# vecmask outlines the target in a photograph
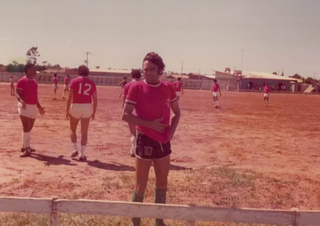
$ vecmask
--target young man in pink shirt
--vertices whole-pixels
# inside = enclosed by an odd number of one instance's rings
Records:
[[[37,81],[33,78],[36,74],[36,69],[34,65],[29,62],[25,67],[24,71],[26,75],[18,80],[17,85],[16,91],[18,100],[19,101],[18,106],[18,110],[23,127],[23,146],[20,151],[24,153],[19,157],[27,157],[31,155],[31,152],[36,151],[30,147],[30,142],[31,138],[30,134],[33,127],[37,114],[37,110],[41,115],[45,115],[45,110],[40,104],[38,100],[38,86]]]
[[[79,77],[73,79],[70,84],[70,89],[67,104],[66,118],[70,121],[71,139],[73,146],[73,150],[71,156],[73,158],[78,156],[77,138],[76,133],[78,122],[81,121],[81,155],[79,159],[81,161],[86,161],[85,151],[88,137],[88,130],[90,118],[95,119],[95,115],[97,107],[97,92],[96,85],[93,81],[88,78],[89,73],[89,69],[84,65],[80,65],[78,71]]]
[[[182,85],[181,78],[178,78],[177,81],[176,80],[173,84],[175,91],[175,92],[177,96],[177,100],[179,101],[180,97],[183,93],[183,89]]]
[[[149,52],[143,60],[143,72],[145,80],[133,83],[128,92],[122,118],[126,122],[136,125],[137,139],[137,146],[135,151],[136,159],[136,182],[134,191],[132,197],[132,202],[142,202],[144,197],[144,193],[147,185],[149,170],[153,163],[156,176],[155,195],[154,199],[155,203],[166,203],[167,178],[169,172],[170,162],[171,146],[170,141],[173,137],[179,121],[180,115],[180,111],[174,88],[171,83],[165,81],[161,81],[160,77],[163,73],[165,66],[161,57],[157,53]],[[132,222],[134,226],[139,226],[141,218],[133,218]],[[161,226],[165,225],[162,219],[156,219],[156,225]],[[172,109],[174,116],[170,119],[170,110]],[[134,109],[137,115],[132,114]]]
[[[56,100],[56,94],[58,87],[57,74],[54,74],[53,79],[53,100]]]
[[[123,106],[124,108],[125,101],[128,94],[129,89],[131,85],[140,80],[141,76],[141,74],[140,70],[139,70],[135,69],[137,70],[132,70],[131,73],[132,81],[128,83],[124,86],[123,93]],[[135,124],[132,124],[128,123],[128,125],[131,137],[131,144],[132,144],[130,152],[131,157],[135,157],[136,139],[136,133]]]
[[[218,109],[220,109],[221,108],[218,97],[218,95],[219,93],[221,97],[222,96],[219,84],[218,84],[216,79],[214,79],[213,82],[212,89],[211,87],[211,92],[213,96],[213,100],[215,104],[215,108]]]
[[[67,74],[64,79],[64,86],[63,97],[61,98],[65,99],[65,96],[68,91],[69,93],[69,74]]]
[[[14,82],[12,74],[10,77],[10,84],[11,92],[10,90],[11,95],[15,95],[14,86]]]
[[[269,106],[268,105],[270,95],[271,87],[267,84],[269,83],[265,83],[264,90],[264,97],[265,107]]]

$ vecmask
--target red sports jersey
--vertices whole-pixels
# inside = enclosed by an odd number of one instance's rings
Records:
[[[56,85],[58,84],[57,79],[56,77],[53,77],[53,84]]]
[[[218,92],[220,87],[219,84],[215,83],[213,83],[212,87],[211,91],[212,89],[212,92]]]
[[[271,89],[271,87],[267,85],[265,86],[264,87],[264,92],[266,93],[270,93]]]
[[[70,78],[66,77],[64,79],[64,84],[67,85],[69,84],[69,79]]]
[[[82,104],[87,103],[91,103],[92,101],[92,94],[98,91],[96,89],[96,84],[91,80],[85,77],[80,76],[78,77],[73,79],[70,83],[70,90],[73,90],[73,98],[72,103],[80,103]]]
[[[18,81],[16,86],[18,90],[19,89],[22,90],[22,94],[21,97],[26,104],[34,105],[37,104],[38,99],[37,94],[38,84],[36,80],[34,79],[30,79],[25,76],[21,78]]]
[[[182,82],[180,81],[175,81],[173,84],[174,88],[176,92],[181,92],[182,90]]]
[[[165,81],[161,81],[158,85],[152,85],[148,84],[144,81],[139,81],[131,84],[128,93],[126,100],[126,103],[135,105],[136,115],[140,118],[148,121],[152,121],[156,119],[163,118],[162,123],[168,125],[168,126],[164,133],[161,133],[149,128],[141,126],[137,126],[137,129],[141,130],[144,134],[153,139],[157,141],[162,143],[166,143],[169,141],[170,129],[170,104],[176,100],[176,95],[173,87],[171,83]]]
[[[127,97],[130,86],[134,83],[137,82],[137,81],[133,79],[133,80],[125,85],[123,91],[123,96],[126,97]]]

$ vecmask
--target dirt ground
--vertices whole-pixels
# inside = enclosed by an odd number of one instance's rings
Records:
[[[283,178],[294,176],[299,176],[317,180],[320,176],[320,125],[319,121],[320,109],[320,96],[314,95],[288,94],[271,94],[269,106],[265,108],[262,93],[222,91],[221,103],[222,109],[214,109],[212,98],[208,90],[186,90],[180,101],[182,116],[175,136],[172,142],[172,175],[178,176],[180,170],[195,170],[205,167],[219,167],[226,166],[241,170],[251,170],[258,173],[279,175]],[[68,122],[65,118],[66,101],[61,99],[62,85],[58,91],[58,100],[52,101],[52,86],[39,84],[39,101],[47,109],[44,117],[38,117],[31,135],[31,146],[37,150],[30,158],[19,158],[22,141],[22,127],[17,110],[17,98],[10,96],[9,83],[0,83],[0,196],[43,197],[57,196],[73,198],[92,197],[80,192],[86,187],[92,186],[104,179],[119,177],[129,177],[130,183],[125,185],[128,190],[123,190],[119,184],[106,188],[110,190],[101,198],[106,199],[123,201],[130,200],[130,194],[126,191],[132,191],[134,178],[134,158],[129,156],[130,142],[127,124],[120,119],[121,111],[121,101],[119,97],[120,88],[98,86],[98,108],[95,120],[91,121],[89,129],[89,137],[87,151],[88,162],[81,162],[71,159],[70,155],[72,148],[69,136]],[[70,192],[78,191],[77,195],[69,196]],[[76,183],[81,185],[75,186],[70,183]]]

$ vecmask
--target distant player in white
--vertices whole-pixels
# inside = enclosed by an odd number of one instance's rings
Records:
[[[69,74],[67,74],[64,79],[64,88],[63,95],[63,99],[65,99],[65,96],[68,91],[69,93],[69,76],[70,78]]]

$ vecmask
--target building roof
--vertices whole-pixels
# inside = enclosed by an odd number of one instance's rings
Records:
[[[299,79],[287,77],[285,76],[275,75],[271,73],[259,72],[253,72],[245,71],[242,73],[243,77],[244,78],[248,78],[265,79],[282,80],[292,81],[296,81],[296,83]]]
[[[118,74],[116,73],[123,74],[130,74],[131,72],[131,70],[123,69],[124,70],[110,69],[90,69],[90,72],[105,73],[113,73]]]
[[[257,72],[245,71],[243,72],[242,73],[242,78],[247,78],[247,79],[251,78],[258,79],[267,79],[280,80],[284,80],[297,82],[301,81],[299,79],[287,77],[285,76],[275,75],[271,73],[261,72]],[[223,71],[214,70],[216,73],[217,75],[217,71],[221,76],[233,76],[234,72],[232,71],[229,73],[227,73]]]

